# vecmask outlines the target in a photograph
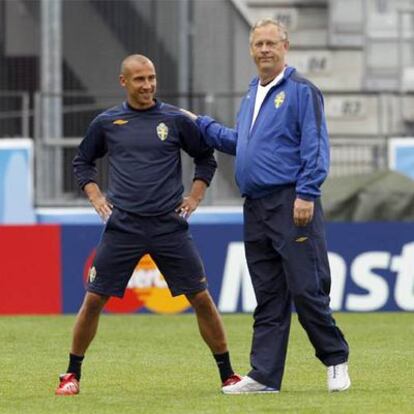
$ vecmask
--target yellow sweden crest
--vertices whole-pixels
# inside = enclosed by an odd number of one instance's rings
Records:
[[[89,282],[91,283],[95,280],[96,276],[96,269],[94,266],[90,268],[88,276],[89,276]]]
[[[279,108],[283,103],[285,99],[285,92],[283,91],[276,95],[274,102],[276,108]]]
[[[167,139],[168,135],[168,127],[163,123],[159,123],[156,129],[158,137],[163,141],[164,141]]]

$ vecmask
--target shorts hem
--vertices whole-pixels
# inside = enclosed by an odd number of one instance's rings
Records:
[[[189,289],[179,289],[172,291],[170,288],[170,292],[173,297],[175,297],[181,295],[194,294],[207,290],[208,286],[207,285],[203,285],[195,288]]]
[[[94,288],[88,287],[87,286],[86,291],[100,295],[110,297],[117,297],[122,299],[124,295],[124,292],[120,293],[110,292],[112,293],[105,292],[102,290]]]

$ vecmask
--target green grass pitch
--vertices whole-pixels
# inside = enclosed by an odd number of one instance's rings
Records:
[[[178,414],[306,413],[363,414],[372,413],[403,414],[414,413],[414,313],[377,313],[373,314],[336,314],[337,321],[345,333],[351,347],[350,372],[353,384],[351,390],[343,393],[327,394],[325,369],[316,359],[304,332],[294,316],[283,388],[281,394],[228,396],[220,393],[218,373],[210,353],[200,339],[193,314],[173,316],[147,315],[103,316],[98,334],[85,359],[80,395],[73,397],[54,397],[58,374],[66,369],[74,316],[32,317],[0,317],[0,413],[63,413],[111,413]],[[247,372],[251,336],[252,316],[240,315],[224,315],[234,368],[243,375]]]

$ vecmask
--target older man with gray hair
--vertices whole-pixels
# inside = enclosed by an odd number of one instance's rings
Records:
[[[344,391],[352,385],[348,373],[348,345],[331,314],[329,293],[331,283],[320,194],[320,188],[328,173],[329,161],[329,147],[322,95],[317,87],[299,75],[293,67],[286,65],[286,58],[289,47],[288,33],[285,27],[271,18],[256,22],[250,33],[250,53],[256,65],[258,74],[252,81],[240,107],[235,130],[226,128],[207,116],[198,116],[186,111],[197,123],[207,144],[221,151],[235,156],[236,181],[244,198],[244,239],[247,262],[257,301],[254,317],[254,331],[250,358],[251,370],[241,381],[222,388],[225,394],[277,393],[281,390],[291,321],[292,301],[295,306],[299,320],[314,347],[317,358],[327,367],[328,391]]]

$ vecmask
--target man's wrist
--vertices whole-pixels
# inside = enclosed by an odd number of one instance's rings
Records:
[[[93,203],[97,199],[102,196],[102,194],[97,184],[93,182],[89,182],[89,183],[85,185],[84,190],[85,193],[89,201],[89,202]]]
[[[190,194],[190,197],[198,203],[198,204],[203,200],[204,196],[199,194],[200,195],[196,195]]]
[[[311,196],[313,195],[297,193],[295,197],[305,201],[309,201],[314,202],[317,197]]]

